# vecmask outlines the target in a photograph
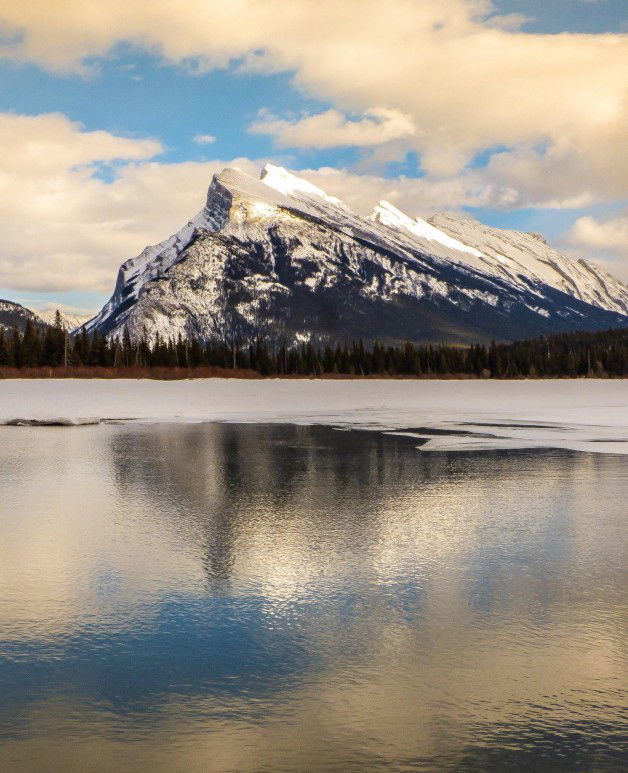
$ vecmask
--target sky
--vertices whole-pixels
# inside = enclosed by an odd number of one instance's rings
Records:
[[[0,0],[0,295],[35,308],[57,307],[80,312],[94,311],[111,295],[119,263],[175,232],[201,208],[213,173],[234,164],[256,175],[267,160],[289,167],[366,215],[382,197],[414,216],[427,216],[439,210],[461,211],[495,226],[543,233],[553,245],[576,256],[591,258],[626,281],[628,273],[628,0],[289,0],[187,0],[184,5],[167,0],[28,0]]]

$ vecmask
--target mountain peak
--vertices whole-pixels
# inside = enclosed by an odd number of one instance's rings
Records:
[[[70,331],[71,330],[78,329],[92,318],[94,314],[77,314],[69,312],[59,311],[61,324],[63,329]],[[42,321],[49,325],[54,326],[57,320],[57,309],[50,308],[42,311],[36,312]]]
[[[254,205],[261,203],[284,207],[289,205],[289,199],[279,191],[270,187],[258,178],[251,175],[240,168],[235,166],[225,168],[220,174],[214,175],[207,196],[206,212],[211,213],[211,218],[215,223],[215,228],[219,228],[228,219],[231,208],[234,203],[241,204],[247,202]]]
[[[264,184],[288,197],[303,195],[310,197],[314,196],[336,205],[343,205],[342,201],[336,197],[330,196],[321,189],[305,179],[294,174],[283,167],[269,163],[267,163],[262,170],[260,178]]]
[[[378,204],[373,208],[370,219],[376,222],[397,227],[401,226],[410,229],[414,223],[413,219],[388,201],[386,200],[380,200]]]

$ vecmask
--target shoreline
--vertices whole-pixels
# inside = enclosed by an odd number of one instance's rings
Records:
[[[390,374],[349,374],[339,373],[307,374],[279,374],[263,375],[259,372],[247,369],[233,369],[210,366],[201,366],[197,368],[139,367],[127,367],[109,368],[97,366],[83,366],[71,367],[60,366],[56,367],[18,368],[0,367],[0,382],[15,380],[101,380],[105,381],[122,380],[180,381],[216,379],[270,381],[457,381],[507,382],[588,381],[615,381],[628,380],[628,376],[621,376],[593,373],[585,375],[555,375],[539,376],[524,375],[513,377],[495,377],[470,373]]]

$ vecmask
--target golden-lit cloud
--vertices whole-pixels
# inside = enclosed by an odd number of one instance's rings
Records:
[[[316,3],[312,0],[240,0],[228,3],[217,0],[191,0],[183,5],[161,0],[138,0],[131,4],[117,0],[58,0],[53,4],[40,0],[21,3],[0,0],[0,19],[4,32],[0,53],[19,61],[33,61],[54,71],[86,70],[90,61],[124,41],[160,55],[166,61],[208,69],[236,62],[241,69],[264,72],[293,71],[295,85],[313,96],[335,103],[335,109],[294,123],[280,116],[274,120],[273,130],[282,145],[300,147],[315,141],[312,129],[320,127],[323,148],[334,142],[375,143],[373,104],[398,118],[379,121],[382,141],[390,140],[390,130],[400,138],[399,116],[415,127],[398,151],[418,150],[424,171],[433,176],[457,175],[480,149],[499,147],[509,148],[494,173],[507,173],[517,201],[534,198],[539,187],[544,202],[576,197],[611,198],[628,183],[628,163],[624,149],[628,123],[628,35],[542,34],[521,32],[522,17],[497,16],[489,0],[391,0],[384,4],[370,0],[346,0],[342,3]],[[348,122],[345,113],[362,117]]]
[[[3,176],[14,173],[18,177],[35,173],[44,180],[70,166],[77,168],[98,162],[111,162],[122,159],[127,161],[147,159],[162,151],[161,143],[155,140],[133,139],[113,135],[105,131],[85,131],[80,123],[70,121],[66,116],[56,113],[37,116],[18,115],[4,112],[0,117],[0,146],[11,152],[3,153],[1,160]]]
[[[53,72],[89,74],[123,42],[153,54],[168,63],[199,71],[231,65],[250,73],[292,72],[295,87],[331,106],[318,113],[300,116],[260,114],[250,130],[273,136],[278,148],[361,146],[363,161],[355,170],[310,169],[305,176],[364,212],[379,198],[387,198],[414,214],[464,206],[580,208],[623,199],[628,188],[628,34],[544,34],[523,32],[524,16],[498,16],[489,0],[345,0],[341,3],[273,0],[192,0],[182,5],[163,0],[108,1],[68,0],[16,2],[0,0],[0,56],[19,62],[32,62]],[[115,136],[108,132],[87,132],[63,116],[0,116],[0,141],[12,151],[0,157],[1,218],[5,247],[0,263],[0,282],[18,288],[58,289],[72,287],[110,289],[118,262],[174,231],[200,207],[211,176],[224,162],[164,164],[155,160],[162,147],[158,140]],[[622,221],[599,222],[584,218],[569,235],[572,246],[604,255],[604,249],[624,260]],[[424,175],[419,179],[386,179],[377,172],[383,163],[403,159],[410,150],[417,153]],[[108,182],[99,173],[102,163],[114,165]],[[207,145],[211,135],[198,135],[195,142]],[[252,171],[257,165],[243,159],[240,164]],[[477,164],[477,153],[487,154],[482,164]]]
[[[104,131],[90,132],[60,114],[32,116],[0,114],[0,147],[12,149],[0,156],[0,225],[3,247],[0,257],[0,285],[23,290],[51,291],[72,289],[111,290],[120,261],[141,251],[146,244],[159,241],[182,226],[203,204],[205,192],[213,174],[223,168],[227,162],[162,164],[151,160],[162,149],[158,141],[120,137]],[[104,163],[115,178],[110,182],[100,174]],[[244,159],[237,162],[251,171],[257,171],[258,166]]]
[[[311,147],[324,148],[342,146],[355,146],[360,147],[376,145],[404,137],[409,137],[415,133],[415,126],[408,116],[396,110],[387,108],[373,108],[366,111],[360,120],[349,120],[342,113],[333,109],[320,113],[306,116],[294,121],[282,120],[270,114],[263,113],[249,128],[250,133],[273,135],[277,146],[285,148],[306,148]]]

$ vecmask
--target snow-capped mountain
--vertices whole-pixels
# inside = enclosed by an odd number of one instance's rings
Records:
[[[59,311],[62,329],[71,331],[79,328],[91,319],[91,315],[77,314],[67,312]],[[48,325],[54,326],[56,323],[56,319],[57,309],[49,309],[47,310],[38,312],[38,316]]]
[[[132,338],[185,335],[226,339],[262,334],[289,341],[310,339],[410,341],[511,339],[572,329],[601,329],[628,323],[628,287],[592,264],[567,257],[548,247],[539,236],[489,228],[475,221],[440,214],[428,221],[407,216],[386,201],[380,202],[367,219],[356,214],[342,202],[285,169],[268,164],[258,180],[236,168],[228,168],[212,179],[205,207],[177,233],[121,265],[113,296],[86,328],[119,337],[126,327]]]
[[[461,241],[470,248],[464,261],[469,265],[495,273],[522,287],[526,277],[553,287],[593,305],[623,314],[628,314],[628,290],[625,285],[600,268],[582,259],[576,260],[551,248],[540,234],[491,228],[476,221],[453,217],[445,213],[439,213],[430,219],[431,224],[452,237]]]
[[[35,327],[43,328],[45,324],[43,320],[34,312],[20,304],[10,301],[0,299],[0,329],[7,331],[11,331],[16,329],[22,332],[25,328],[29,320],[33,323]]]
[[[16,329],[23,332],[29,319],[37,328],[42,329],[56,324],[56,310],[52,309],[44,311],[34,311],[16,302],[0,299],[0,329],[9,330]],[[64,330],[72,331],[81,327],[92,318],[88,315],[83,315],[60,312],[61,324]]]

